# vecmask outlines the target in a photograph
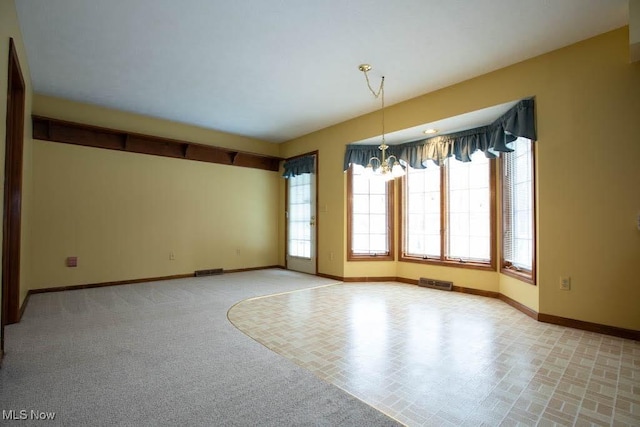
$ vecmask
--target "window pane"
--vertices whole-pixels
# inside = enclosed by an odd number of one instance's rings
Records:
[[[354,234],[352,244],[353,251],[356,253],[369,253],[369,234]]]
[[[448,246],[447,258],[487,262],[491,260],[491,242],[490,238],[491,226],[490,220],[491,214],[490,164],[484,153],[478,151],[471,156],[471,162],[461,162],[452,158],[448,159],[447,170],[447,176],[449,185],[447,242]]]
[[[504,154],[502,159],[503,171],[503,254],[505,261],[521,269],[531,271],[533,264],[533,182],[533,157],[531,141],[523,138],[519,138],[512,143],[515,152]]]
[[[383,253],[387,252],[387,243],[386,234],[370,234],[370,249],[371,253]]]
[[[387,221],[386,214],[379,214],[373,215],[373,213],[370,217],[370,232],[378,234],[387,234],[385,232],[387,225]]]
[[[365,179],[369,184],[370,188],[369,190],[369,194],[386,194],[387,185],[385,180],[378,177],[374,177],[372,178],[365,178]]]
[[[350,207],[351,214],[350,223],[350,231],[351,255],[389,254],[389,216],[387,211],[388,185],[384,180],[372,178],[365,175],[353,174],[353,168],[349,169],[351,185],[350,189],[352,203]]]
[[[387,203],[387,199],[386,195],[370,195],[370,212],[378,214],[386,214]]]
[[[366,214],[353,214],[353,223],[352,221],[353,229],[353,233],[358,234],[365,234],[369,232],[369,216]]]
[[[353,188],[352,190],[353,194],[368,194],[369,190],[369,182],[365,179],[354,179],[352,182]]]
[[[440,220],[440,213],[434,214],[426,214],[423,216],[424,228],[424,234],[433,236],[435,235],[439,236],[441,227]]]
[[[311,211],[311,178],[310,174],[303,174],[288,179],[288,196],[289,200],[288,215],[288,254],[291,256],[309,258],[311,254],[311,229],[310,225]]]
[[[369,210],[369,194],[365,195],[353,195],[353,206],[352,208],[354,213],[361,213],[368,214]]]
[[[423,257],[439,258],[441,253],[440,244],[440,230],[441,226],[440,211],[440,168],[430,164],[428,169],[416,169],[408,168],[405,191],[406,207],[404,222],[405,244],[404,252],[408,255]]]

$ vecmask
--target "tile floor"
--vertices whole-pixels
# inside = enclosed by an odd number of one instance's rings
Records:
[[[536,322],[503,302],[489,298],[428,289],[397,283],[356,283],[333,285],[247,300],[236,305],[227,313],[230,321],[252,338],[407,425],[506,425],[640,426],[640,342],[633,341]]]

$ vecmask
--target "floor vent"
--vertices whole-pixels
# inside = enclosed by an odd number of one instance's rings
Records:
[[[418,282],[418,286],[424,287],[443,290],[451,291],[453,286],[452,282],[436,280],[432,279],[424,278],[420,278]]]
[[[198,270],[194,272],[195,277],[218,275],[224,274],[223,273],[223,269],[221,268],[217,268],[215,269]]]

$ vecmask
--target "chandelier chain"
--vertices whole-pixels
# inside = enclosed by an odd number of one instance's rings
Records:
[[[368,70],[364,69],[363,72],[365,76],[368,87],[370,91],[376,99],[380,98],[381,100],[382,127],[382,144],[386,149],[385,136],[385,107],[384,86],[385,78],[386,77],[382,76],[379,88],[378,88],[377,92],[372,88],[368,74]]]

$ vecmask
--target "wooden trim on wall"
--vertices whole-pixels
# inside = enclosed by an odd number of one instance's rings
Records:
[[[0,322],[0,350],[4,350],[4,327],[9,324],[16,323],[20,320],[20,281],[22,212],[21,208],[22,192],[25,98],[26,87],[13,38],[9,38],[9,44],[6,112],[5,161],[4,179],[2,264],[2,306]]]
[[[382,276],[383,277],[345,277],[342,281],[346,283],[361,282],[398,282],[397,277],[390,276],[386,277]]]
[[[32,116],[33,138],[45,141],[64,143],[83,146],[167,157],[244,167],[273,171],[278,171],[281,158],[195,143],[170,139],[147,135],[71,122],[34,115]]]
[[[455,286],[452,291],[463,293],[499,299],[537,321],[623,338],[640,341],[640,331],[572,319],[546,314],[538,313],[534,310],[498,292]],[[194,273],[119,281],[77,285],[58,287],[44,288],[29,290],[20,310],[22,316],[30,299],[31,294],[54,292],[110,286],[114,286],[175,279],[194,277]],[[316,272],[316,276],[347,283],[362,282],[398,282],[417,285],[418,280],[399,277],[342,277]],[[228,270],[224,271],[224,274],[268,269],[286,269],[283,265],[267,266]]]
[[[26,296],[25,297],[20,308],[20,320],[21,320],[27,306],[30,298],[31,292],[28,291]]]
[[[29,290],[22,305],[20,312],[21,317],[24,312],[32,294],[33,294],[68,291],[93,288],[134,284],[168,280],[180,279],[194,277],[194,273],[184,274],[146,278],[125,280],[121,281],[103,282],[98,283],[74,285],[57,287],[43,288]],[[271,269],[284,269],[284,267],[279,265],[274,265],[270,266],[265,266],[238,269],[226,270],[222,274],[227,274],[260,270]]]
[[[452,291],[456,292],[474,295],[487,297],[496,299],[499,298],[499,293],[494,291],[490,291],[472,288],[463,287],[459,286],[452,286]]]
[[[535,320],[539,320],[538,317],[538,312],[503,294],[498,294],[498,298],[508,304],[530,317]]]
[[[582,330],[609,335],[632,340],[640,341],[640,331],[627,329],[618,327],[571,319],[548,314],[539,313],[537,317],[538,321]]]
[[[577,320],[547,314],[539,313],[505,295],[498,292],[477,289],[457,286],[453,286],[453,291],[463,293],[499,299],[509,305],[533,319],[537,321],[603,334],[633,340],[640,341],[640,331]],[[392,281],[416,285],[418,284],[418,280],[399,277],[341,277],[318,273],[317,276],[341,281],[345,283],[360,282],[385,282]]]
[[[285,267],[280,265],[271,265],[269,266],[254,267],[246,268],[234,269],[228,270],[224,270],[223,274],[229,274],[234,273],[245,272],[261,270],[270,269],[285,269]]]
[[[83,289],[133,284],[160,281],[179,279],[195,277],[193,273],[145,278],[124,280],[120,281],[104,282],[85,284],[45,288],[33,289],[29,291],[23,305],[22,311],[23,311],[30,294],[44,293]],[[224,270],[222,274],[227,274],[260,270],[268,269],[283,268],[278,265],[272,265],[270,266],[266,266],[246,268],[228,270]]]
[[[103,287],[124,285],[158,281],[178,279],[194,277],[193,273],[189,274],[181,274],[175,275],[146,278],[124,280],[120,281],[104,282],[85,284],[73,285],[56,287],[42,288],[29,290],[28,294],[33,294],[55,292]]]
[[[331,275],[322,273],[316,273],[316,276],[333,280],[344,282],[344,278],[340,276]]]

